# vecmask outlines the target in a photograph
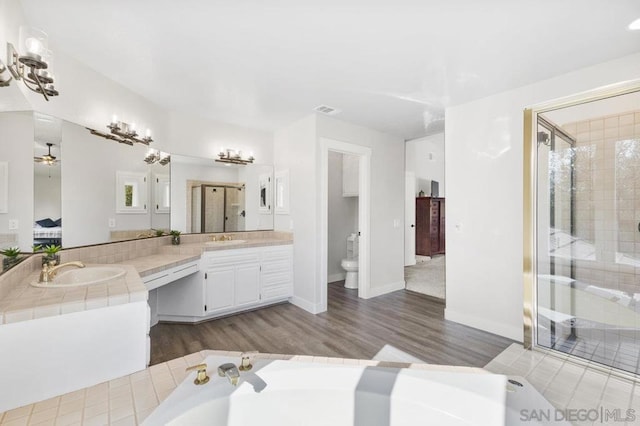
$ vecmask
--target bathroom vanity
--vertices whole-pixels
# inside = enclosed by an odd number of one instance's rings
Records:
[[[251,242],[223,247],[205,247],[200,262],[199,272],[159,288],[157,295],[157,319],[161,321],[196,322],[285,301],[293,296],[293,256],[292,241],[283,240],[261,241],[262,246],[257,247]]]
[[[0,276],[0,347],[12,349],[0,352],[0,412],[130,374],[143,369],[148,365],[150,350],[149,330],[156,310],[162,320],[195,322],[288,300],[293,291],[292,238],[290,233],[270,231],[229,234],[236,240],[214,243],[211,235],[201,234],[183,235],[183,245],[172,246],[169,236],[62,250],[61,262],[79,261],[105,269],[122,268],[126,273],[105,282],[61,288],[36,287],[30,284],[37,280],[41,267],[41,256],[32,256]]]

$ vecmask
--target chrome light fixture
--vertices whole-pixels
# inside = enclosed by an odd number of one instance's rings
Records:
[[[46,101],[51,97],[59,95],[59,93],[54,86],[54,77],[51,71],[52,67],[53,57],[52,52],[47,47],[47,35],[42,31],[34,28],[26,27],[20,27],[20,39],[19,52],[11,43],[7,43],[7,67],[15,80],[22,80],[26,87],[35,92],[43,95]],[[4,64],[0,68],[0,86],[7,86],[12,78],[7,79],[2,77],[4,70]]]
[[[5,75],[5,71],[8,71],[6,67],[2,61],[0,61],[0,87],[5,87],[9,86],[12,79],[11,75]]]
[[[154,141],[151,137],[151,131],[147,128],[145,136],[141,139],[135,129],[135,124],[129,124],[118,120],[116,116],[114,116],[112,122],[106,126],[110,131],[110,133],[106,133],[89,128],[87,128],[91,134],[103,137],[107,139],[132,146],[135,142],[146,145]]]
[[[150,149],[144,159],[147,164],[151,164],[158,163],[164,166],[170,162],[170,154],[156,150]]]
[[[219,158],[214,161],[224,163],[230,164],[234,164],[245,165],[253,163],[255,159],[252,152],[250,153],[248,158],[244,159],[242,156],[242,152],[230,149],[224,150],[226,149],[222,148],[218,155]]]

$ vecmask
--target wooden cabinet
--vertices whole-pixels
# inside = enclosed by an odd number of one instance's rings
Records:
[[[426,256],[445,253],[445,199],[432,197],[418,197],[416,200],[416,254]]]

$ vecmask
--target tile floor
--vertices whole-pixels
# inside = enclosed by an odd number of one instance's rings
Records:
[[[572,422],[578,425],[616,424],[621,425],[640,425],[640,381],[632,378],[620,377],[605,369],[586,364],[581,366],[562,354],[557,355],[523,349],[521,344],[513,344],[485,366],[486,370],[496,373],[524,377],[557,409],[562,410],[597,410],[597,419],[593,421],[585,420]],[[627,410],[632,409],[635,416],[634,421],[621,421],[613,418],[605,419],[602,409],[613,413],[618,409],[618,419],[627,419]],[[594,419],[596,414],[592,412]]]

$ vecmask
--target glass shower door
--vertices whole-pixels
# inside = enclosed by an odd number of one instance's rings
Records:
[[[602,115],[603,108],[591,103],[538,114],[536,166],[537,170],[536,267],[536,345],[637,374],[640,348],[640,112],[634,111]]]

